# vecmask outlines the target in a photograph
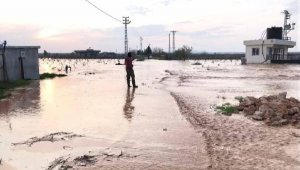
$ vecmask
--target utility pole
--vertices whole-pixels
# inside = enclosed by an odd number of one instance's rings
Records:
[[[140,37],[140,49],[141,53],[143,50],[142,43],[143,39],[144,38]]]
[[[172,32],[173,36],[173,52],[175,52],[175,33],[178,31],[175,30],[173,30],[169,32]]]
[[[131,21],[129,21],[129,17],[123,17],[123,23],[125,26],[125,48],[124,52],[125,50],[125,55],[127,55],[128,51],[128,42],[127,29],[127,25],[131,23]]]
[[[168,49],[169,55],[171,51],[170,38],[170,32],[169,34],[169,51]]]

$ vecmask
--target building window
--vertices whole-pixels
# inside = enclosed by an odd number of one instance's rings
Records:
[[[259,55],[259,48],[252,48],[252,56],[256,56]]]

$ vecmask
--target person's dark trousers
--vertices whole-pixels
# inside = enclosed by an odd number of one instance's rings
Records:
[[[136,86],[135,81],[135,77],[134,70],[132,68],[128,68],[126,69],[127,75],[127,84],[129,88],[130,86],[130,76],[132,80],[132,85],[135,86]]]

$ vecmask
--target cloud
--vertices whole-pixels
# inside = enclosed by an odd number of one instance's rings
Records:
[[[182,21],[174,23],[174,25],[180,24],[178,25],[183,24],[192,24],[194,22],[190,21],[186,20],[187,21]]]
[[[4,25],[0,25],[0,31],[1,29],[0,36],[0,41],[2,41],[6,40],[9,46],[10,45],[38,45],[39,43],[37,36],[41,29],[42,28],[34,26],[16,25],[8,25],[10,26]]]
[[[184,32],[180,34],[182,34],[186,36],[201,38],[218,38],[222,37],[233,36],[235,32],[233,27],[231,26],[217,26],[219,27],[215,27],[206,29],[200,31],[192,32]]]
[[[146,15],[150,12],[153,11],[148,8],[135,6],[132,6],[129,8],[128,9],[132,15]]]
[[[72,30],[66,31],[62,33],[54,35],[46,39],[43,39],[43,48],[47,50],[47,49],[51,49],[55,52],[71,52],[78,49],[86,49],[90,47],[104,51],[115,51],[119,47],[123,47],[122,43],[124,38],[123,27],[116,27],[118,28],[108,29],[88,29]]]
[[[166,34],[166,29],[164,25],[143,25],[145,26],[133,27],[129,30],[130,35],[131,34],[134,34],[131,36],[156,36]]]
[[[87,29],[67,30],[45,37],[39,37],[39,33],[43,32],[43,29],[35,27],[16,26],[4,29],[9,31],[0,33],[1,39],[5,34],[10,45],[41,45],[41,50],[45,50],[49,52],[71,52],[78,49],[86,49],[90,47],[104,51],[123,52],[124,42],[124,26],[108,29]],[[218,40],[225,37],[229,37],[234,34],[233,28],[229,26],[221,26],[219,27],[215,27],[193,32],[178,32],[176,35],[176,46],[179,47],[183,45],[192,45],[195,50],[202,50],[202,48],[212,49],[211,44],[219,44],[218,47],[223,49],[228,46],[221,45],[223,41]],[[144,47],[151,43],[151,47],[160,47],[166,50],[168,49],[168,34],[169,32],[164,25],[143,25],[145,26],[133,27],[128,27],[129,48],[134,49],[139,47],[139,37],[142,36],[144,40],[143,43]],[[185,23],[190,21],[184,21]]]
[[[161,2],[163,5],[167,6],[171,4],[173,2],[177,0],[165,0]]]
[[[122,47],[123,39],[123,27],[116,28],[103,30],[101,29],[87,29],[67,30],[56,33],[51,35],[45,36],[40,36],[41,33],[45,32],[45,30],[39,27],[32,26],[18,25],[9,25],[11,26],[0,25],[0,43],[2,43],[5,39],[9,45],[13,46],[17,45],[24,46],[36,45],[41,46],[41,50],[46,50],[50,52],[71,52],[77,49],[85,49],[91,46],[92,48],[104,50],[114,50],[118,47]]]
[[[299,1],[300,0],[293,0],[289,2],[287,2],[286,7],[287,10],[296,16],[299,12],[299,6],[300,8]]]

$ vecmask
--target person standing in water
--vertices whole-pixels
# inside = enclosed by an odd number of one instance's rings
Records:
[[[137,88],[138,87],[135,82],[135,76],[133,68],[133,63],[132,63],[134,59],[132,56],[132,54],[130,51],[125,59],[125,64],[127,76],[127,86],[130,87],[131,87],[130,84],[130,79],[131,77],[132,81],[133,88]]]

